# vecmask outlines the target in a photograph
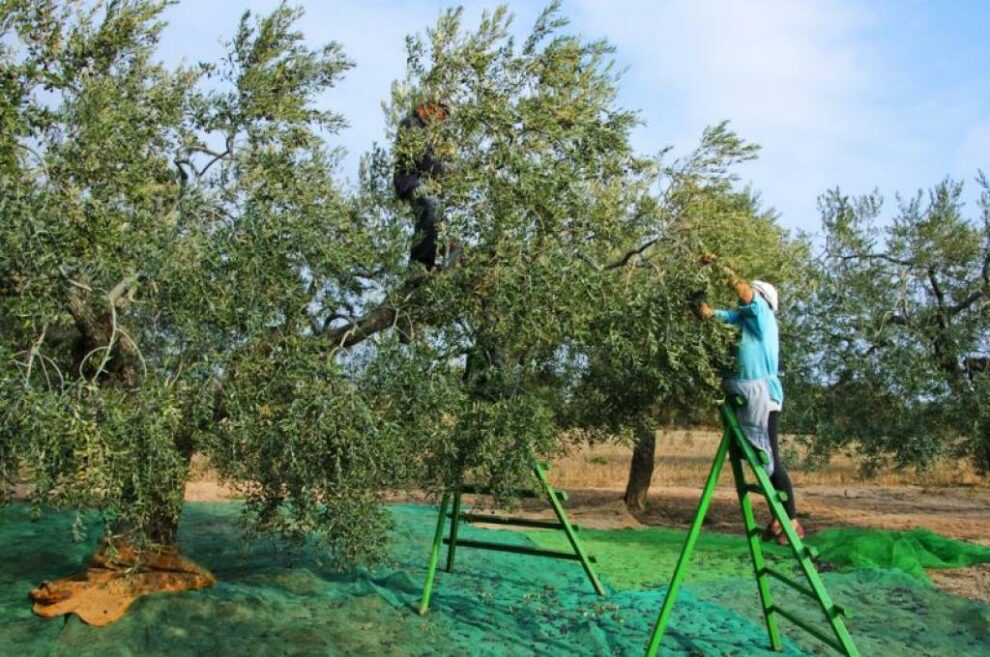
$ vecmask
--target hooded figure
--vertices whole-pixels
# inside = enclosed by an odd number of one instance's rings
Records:
[[[400,123],[397,136],[397,156],[393,178],[393,186],[397,197],[409,203],[415,214],[415,234],[410,253],[410,262],[420,262],[429,272],[436,267],[438,227],[441,220],[439,199],[426,182],[431,178],[440,178],[444,173],[443,163],[436,155],[429,141],[429,128],[436,122],[445,121],[448,113],[445,105],[431,101],[419,105]]]

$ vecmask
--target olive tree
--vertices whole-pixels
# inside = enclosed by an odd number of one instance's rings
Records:
[[[381,556],[389,518],[381,499],[390,490],[412,487],[435,490],[458,483],[468,472],[508,497],[528,473],[531,460],[560,453],[560,432],[573,424],[573,403],[597,399],[578,383],[599,357],[595,348],[641,335],[681,335],[691,354],[658,379],[663,382],[690,376],[710,383],[705,344],[720,344],[715,333],[685,334],[691,316],[677,312],[650,314],[648,302],[618,318],[615,291],[633,280],[672,307],[692,279],[689,258],[660,257],[666,288],[629,266],[670,217],[654,186],[663,173],[655,158],[639,157],[629,143],[636,116],[616,103],[618,77],[608,44],[569,35],[556,3],[542,14],[528,37],[516,43],[504,7],[485,15],[475,29],[464,28],[460,10],[444,12],[431,30],[408,39],[408,74],[393,87],[385,118],[393,132],[414,104],[433,98],[451,107],[449,120],[432,126],[426,139],[446,161],[448,174],[429,183],[443,200],[445,239],[459,239],[464,257],[435,273],[408,266],[411,217],[390,191],[395,149],[379,145],[364,158],[357,188],[337,183],[338,152],[332,141],[344,118],[319,107],[316,99],[351,67],[338,45],[311,48],[294,26],[301,12],[283,5],[262,18],[244,15],[222,60],[171,70],[154,59],[165,1],[144,0],[92,3],[14,0],[0,5],[0,167],[4,229],[0,237],[0,472],[6,484],[24,476],[35,503],[101,509],[106,540],[97,562],[124,571],[171,563],[191,457],[200,453],[245,496],[248,527],[292,538],[317,536],[341,567]],[[81,583],[42,592],[45,600],[78,594]],[[113,554],[138,555],[121,564]]]
[[[365,405],[349,413],[360,393],[317,346],[295,347],[311,333],[310,306],[326,296],[329,304],[348,295],[357,269],[375,261],[374,234],[353,217],[354,206],[332,180],[337,153],[327,139],[343,124],[340,116],[315,108],[314,98],[350,68],[336,44],[310,50],[291,26],[300,13],[283,6],[261,20],[245,15],[222,62],[169,70],[154,59],[165,2],[136,0],[110,3],[7,2],[0,9],[3,138],[0,255],[3,392],[0,468],[5,484],[25,475],[35,503],[101,509],[107,542],[97,561],[110,566],[116,553],[153,567],[174,551],[185,482],[194,452],[213,457],[229,476],[249,481],[257,525],[288,529],[271,517],[271,496],[291,497],[296,481],[271,470],[256,445],[268,427],[265,405],[287,393],[308,401],[320,382],[341,389],[325,401],[346,409],[349,430],[369,415]],[[338,495],[321,497],[340,519],[321,528],[342,561],[362,556],[363,540],[381,518],[365,511],[373,480],[357,467],[368,460],[383,461],[349,433],[321,427],[335,439],[321,456],[331,462],[347,451],[355,468],[325,468],[316,482]],[[296,368],[297,379],[278,380],[258,365],[263,356]],[[56,589],[38,592],[42,602],[66,597]],[[254,411],[254,424],[236,425],[246,407]],[[274,431],[267,449],[280,448]],[[306,519],[311,510],[300,504],[297,512]]]
[[[704,290],[715,305],[735,305],[727,282],[713,277],[710,269],[697,266],[698,255],[712,250],[744,277],[768,279],[780,287],[785,299],[807,265],[807,241],[802,237],[792,238],[779,225],[773,212],[761,208],[759,199],[751,190],[738,186],[737,164],[755,158],[759,148],[740,139],[723,122],[704,131],[699,147],[686,157],[667,162],[663,153],[657,163],[655,183],[661,191],[655,195],[650,239],[612,264],[624,270],[602,280],[605,301],[581,347],[589,365],[579,374],[578,393],[572,401],[573,421],[599,439],[628,435],[634,445],[624,500],[632,511],[644,510],[654,469],[657,431],[664,427],[715,421],[714,407],[721,395],[719,380],[722,372],[733,367],[731,352],[733,330],[714,322],[698,322],[692,314],[692,297]]]
[[[817,266],[817,287],[807,300],[800,324],[806,337],[799,394],[804,413],[790,416],[798,430],[814,434],[814,455],[823,460],[836,449],[855,445],[866,458],[867,471],[891,459],[898,466],[925,466],[937,457],[968,455],[983,472],[990,466],[990,435],[986,411],[990,286],[990,190],[982,174],[977,181],[981,191],[974,218],[967,217],[962,199],[963,183],[945,179],[926,193],[899,200],[893,218],[881,221],[883,202],[878,193],[853,198],[835,190],[820,198],[826,242]]]
[[[409,81],[396,91],[396,112],[422,90],[441,95],[458,108],[448,126],[452,176],[443,184],[451,231],[461,235],[470,252],[461,268],[426,279],[407,269],[408,221],[387,190],[392,156],[384,149],[369,156],[360,193],[343,193],[333,179],[337,152],[329,141],[342,117],[316,108],[315,98],[350,67],[337,45],[309,49],[292,26],[300,12],[283,6],[259,20],[245,15],[222,61],[172,71],[154,60],[164,2],[138,0],[85,6],[52,1],[3,4],[3,232],[2,236],[3,470],[5,482],[26,475],[35,502],[102,509],[109,546],[133,545],[147,554],[174,546],[190,458],[199,451],[231,482],[242,485],[253,527],[294,536],[320,534],[342,565],[378,556],[388,520],[378,501],[385,490],[407,485],[442,486],[474,465],[507,490],[533,455],[554,449],[556,386],[547,375],[563,336],[576,332],[595,302],[588,292],[595,275],[576,255],[599,258],[625,237],[624,189],[634,157],[627,142],[634,115],[615,106],[615,82],[605,44],[554,34],[562,25],[552,7],[520,49],[513,46],[504,9],[487,16],[476,31],[462,30],[459,12],[447,12],[425,38],[411,41]],[[501,354],[498,365],[466,382],[463,376],[464,351]],[[430,332],[403,345],[390,329],[402,315]]]

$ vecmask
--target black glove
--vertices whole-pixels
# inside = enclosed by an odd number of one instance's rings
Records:
[[[701,318],[701,313],[700,311],[702,304],[707,302],[707,292],[704,288],[693,292],[690,296],[690,307],[692,311],[697,317]]]

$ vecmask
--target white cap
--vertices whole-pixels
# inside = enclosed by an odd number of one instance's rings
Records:
[[[778,293],[776,289],[772,284],[763,281],[755,280],[750,283],[753,290],[766,300],[772,311],[776,312],[778,309]]]

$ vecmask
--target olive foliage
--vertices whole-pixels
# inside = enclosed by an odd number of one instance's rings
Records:
[[[553,456],[562,450],[561,431],[578,424],[601,423],[605,413],[643,403],[629,395],[703,399],[715,389],[710,354],[725,348],[725,334],[695,325],[683,298],[697,282],[695,225],[714,208],[721,227],[710,240],[735,226],[732,216],[754,216],[754,199],[731,189],[727,169],[753,152],[722,125],[708,133],[696,156],[674,168],[633,151],[629,131],[638,123],[617,101],[619,75],[606,42],[567,33],[555,2],[542,14],[527,39],[512,38],[505,7],[486,14],[474,30],[465,27],[459,10],[444,12],[433,28],[408,40],[408,76],[393,87],[385,115],[393,135],[403,117],[419,101],[440,100],[451,108],[448,120],[432,124],[422,142],[446,160],[447,174],[428,182],[443,202],[443,241],[455,238],[463,245],[463,257],[432,274],[408,265],[410,209],[392,197],[391,176],[396,159],[409,155],[378,145],[364,159],[356,188],[337,180],[339,152],[332,141],[345,118],[319,107],[317,99],[352,67],[337,44],[310,48],[295,27],[301,12],[284,4],[266,16],[244,15],[220,61],[169,69],[154,58],[166,3],[155,0],[6,2],[0,7],[0,471],[6,485],[24,476],[35,502],[101,508],[109,533],[133,540],[173,544],[192,458],[199,453],[246,497],[246,517],[254,530],[298,538],[319,535],[341,566],[380,556],[389,517],[382,507],[383,495],[409,486],[435,491],[472,475],[506,497],[525,480],[532,459]],[[634,388],[609,373],[646,371],[650,377]],[[746,228],[779,237],[765,217]],[[575,410],[594,406],[600,414],[593,422]]]
[[[984,472],[990,464],[990,426],[987,422],[987,357],[990,335],[990,188],[982,175],[976,180],[981,192],[974,217],[967,217],[962,199],[963,183],[945,179],[926,193],[899,200],[891,220],[882,220],[883,200],[877,193],[852,198],[834,189],[820,199],[826,243],[815,268],[817,287],[804,305],[800,324],[805,340],[801,349],[797,412],[790,415],[796,429],[815,434],[813,455],[824,461],[834,450],[857,445],[867,471],[891,460],[899,466],[926,466],[938,457],[966,455]]]

